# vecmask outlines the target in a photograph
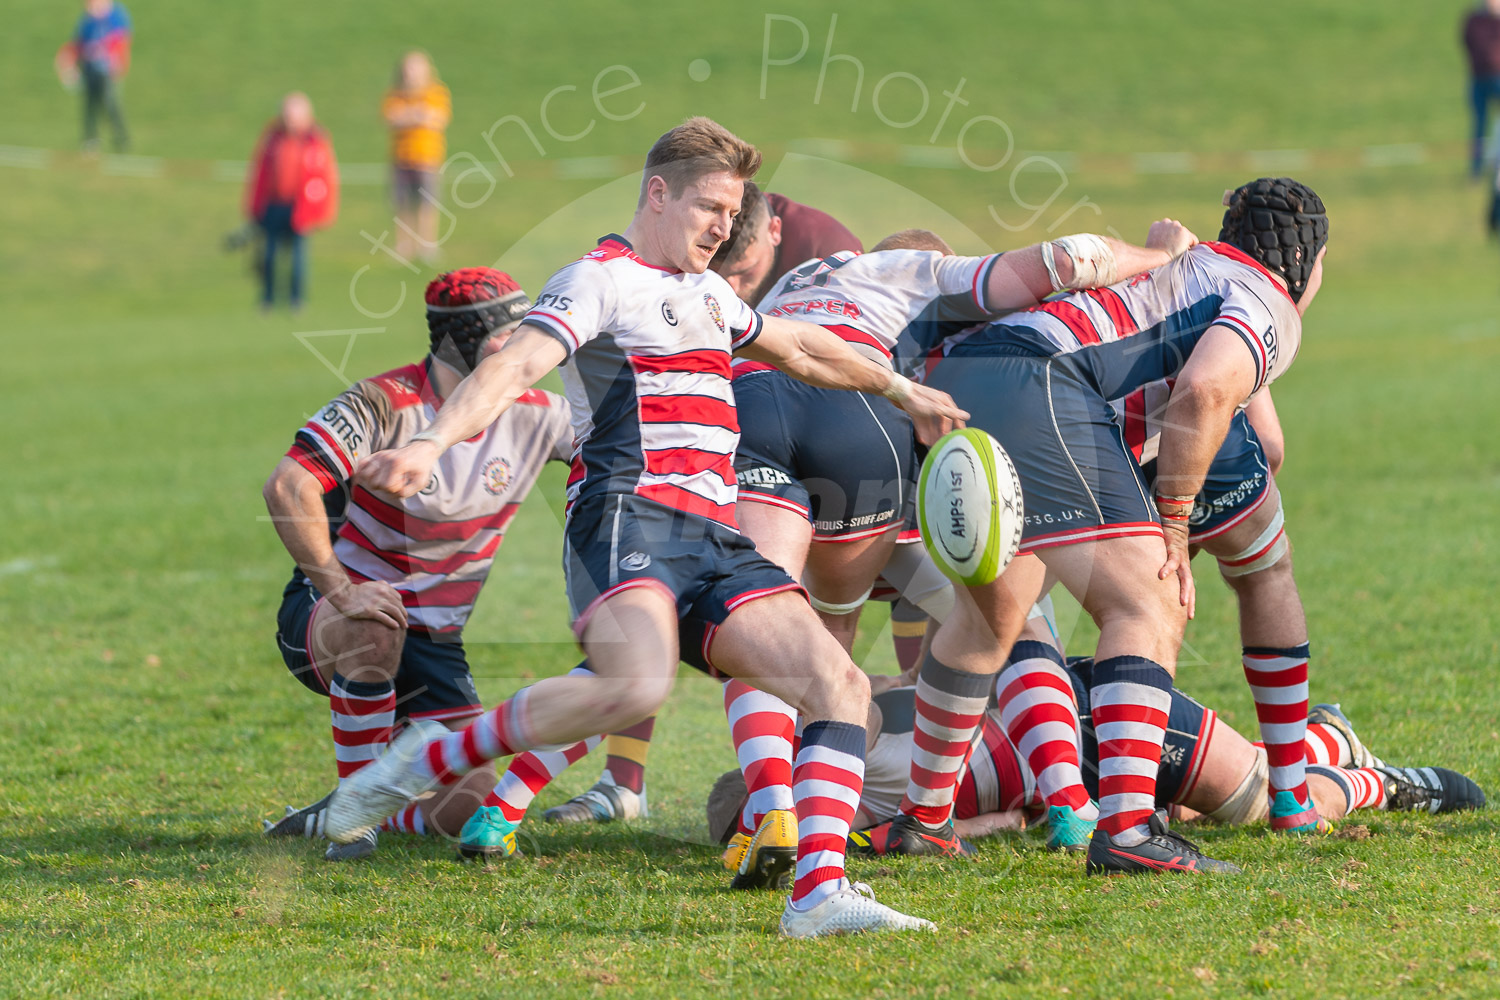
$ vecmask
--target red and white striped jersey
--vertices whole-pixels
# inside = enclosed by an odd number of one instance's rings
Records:
[[[938,342],[993,315],[984,302],[985,281],[999,254],[966,258],[929,251],[902,249],[861,254],[848,250],[805,262],[782,277],[756,307],[763,313],[816,323],[837,333],[862,353],[882,363],[908,369],[893,357],[920,362]],[[761,363],[740,361],[738,365],[770,367]]]
[[[1125,443],[1138,463],[1144,464],[1156,459],[1162,427],[1162,420],[1176,379],[1163,379],[1148,384],[1122,398],[1111,403],[1121,426]]]
[[[1241,337],[1255,362],[1256,378],[1252,393],[1272,383],[1292,362],[1301,343],[1301,319],[1288,292],[1265,268],[1238,249],[1223,243],[1200,243],[1172,262],[1109,287],[1067,294],[1007,317],[988,327],[958,335],[942,346],[946,350],[960,342],[996,342],[1042,356],[1079,355],[1106,398],[1121,398],[1149,383],[1177,375],[1195,345],[1212,325],[1226,326]]]
[[[986,813],[1021,809],[1036,803],[1036,784],[1033,775],[1006,735],[997,709],[986,711],[973,749],[960,774],[955,794],[955,817],[969,818]],[[881,730],[867,754],[865,776],[861,798],[861,810],[879,822],[896,815],[907,790],[915,747],[912,713],[909,709],[893,721],[890,704],[897,699],[911,705],[916,688],[902,688],[882,696],[884,713]]]
[[[492,565],[506,528],[548,460],[567,461],[571,450],[569,407],[560,396],[531,389],[482,433],[453,446],[440,457],[427,488],[405,500],[353,486],[334,540],[334,553],[354,581],[385,580],[402,593],[411,627],[436,633],[461,630]],[[432,425],[442,401],[434,394],[425,364],[413,364],[357,383],[329,403],[300,429],[288,454],[316,477],[326,492],[344,489],[358,459],[373,452],[398,447]]]
[[[740,434],[730,376],[730,353],[753,342],[761,330],[761,316],[738,299],[718,273],[693,274],[655,267],[642,260],[622,237],[611,235],[585,256],[553,274],[523,321],[553,334],[569,352],[561,373],[572,409],[576,447],[569,483],[569,503],[606,493],[632,493],[733,528],[737,488],[732,460]]]

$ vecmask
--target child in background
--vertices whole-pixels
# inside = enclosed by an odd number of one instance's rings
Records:
[[[451,118],[451,97],[448,88],[437,79],[428,55],[414,50],[405,54],[398,65],[393,86],[383,99],[382,114],[392,133],[392,191],[397,223],[397,253],[410,260],[414,253],[428,263],[437,257],[435,189],[446,153],[444,132]]]
[[[64,85],[71,89],[81,82],[83,93],[83,148],[90,152],[98,148],[98,117],[102,111],[108,116],[111,124],[115,149],[122,152],[130,147],[119,96],[119,85],[130,65],[131,22],[123,6],[110,0],[87,0],[72,39],[59,50],[55,62],[55,68]]]

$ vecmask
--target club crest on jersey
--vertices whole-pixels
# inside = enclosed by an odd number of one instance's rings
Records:
[[[648,567],[651,562],[651,557],[645,553],[638,551],[634,551],[621,558],[619,562],[620,568],[630,572],[642,570]]]
[[[678,320],[668,301],[663,300],[661,307],[661,313],[663,318],[669,325],[674,327],[678,325]]]
[[[439,483],[438,479],[435,473],[430,475],[428,483],[423,489],[419,491],[419,495],[426,496],[430,496],[436,493]]]
[[[717,299],[710,293],[704,293],[704,300],[707,306],[711,318],[721,332],[726,332],[726,328],[721,309]]]
[[[502,458],[494,458],[485,464],[482,470],[481,478],[485,490],[492,495],[499,495],[508,487],[511,477],[511,468],[508,462]]]

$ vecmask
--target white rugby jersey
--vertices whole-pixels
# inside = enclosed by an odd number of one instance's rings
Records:
[[[572,449],[568,403],[552,393],[531,389],[482,433],[453,446],[440,457],[427,488],[406,500],[354,486],[334,538],[334,552],[354,582],[385,580],[401,592],[411,627],[433,633],[461,630],[492,565],[506,529],[547,460],[567,461]],[[432,424],[442,403],[429,382],[426,364],[413,364],[357,383],[329,403],[300,429],[288,454],[316,477],[326,492],[344,488],[358,459],[376,451],[399,447]]]
[[[1301,319],[1288,292],[1263,266],[1236,248],[1222,243],[1200,243],[1172,262],[1109,287],[1072,293],[1005,317],[1000,323],[952,338],[941,347],[945,351],[971,337],[1022,348],[1044,357],[1088,353],[1087,363],[1107,398],[1121,398],[1150,382],[1175,375],[1209,326],[1222,324],[1238,333],[1255,361],[1256,379],[1252,393],[1272,383],[1292,362],[1301,343]]]
[[[988,273],[1000,256],[964,257],[919,250],[891,250],[861,254],[847,250],[803,263],[782,277],[756,307],[766,314],[813,322],[836,332],[857,349],[876,360],[909,372],[942,340],[995,315],[986,305],[984,291]],[[755,366],[756,361],[737,364]]]
[[[695,274],[656,267],[643,261],[621,236],[606,236],[596,249],[552,275],[524,320],[561,340],[570,355],[560,369],[572,410],[576,449],[569,481],[569,504],[603,493],[632,493],[735,529],[737,486],[732,463],[740,432],[730,380],[730,353],[753,342],[763,328],[760,315],[736,297],[722,277],[711,271]]]

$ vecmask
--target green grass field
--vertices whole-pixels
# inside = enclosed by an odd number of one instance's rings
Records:
[[[1139,239],[1150,219],[1169,214],[1212,237],[1222,189],[1287,162],[1326,199],[1333,225],[1325,289],[1309,315],[1301,358],[1276,391],[1289,442],[1282,485],[1314,642],[1313,700],[1339,700],[1387,760],[1450,765],[1500,788],[1500,705],[1493,609],[1500,582],[1497,261],[1479,226],[1485,194],[1464,180],[1460,3],[1088,4],[841,5],[830,53],[858,59],[831,63],[816,100],[831,12],[667,4],[651,15],[616,4],[450,9],[409,3],[213,5],[135,0],[136,65],[125,96],[139,155],[165,158],[156,177],[76,157],[76,106],[51,77],[50,56],[75,17],[72,6],[20,0],[0,41],[0,144],[61,150],[44,170],[0,165],[6,391],[0,401],[12,486],[1,499],[0,996],[821,996],[1500,995],[1500,840],[1493,812],[1430,819],[1370,814],[1315,842],[1204,828],[1201,840],[1248,870],[1237,880],[1084,880],[1081,862],[1047,855],[1031,835],[990,840],[978,864],[853,863],[887,903],[940,921],[941,935],[792,943],[773,935],[782,898],[733,895],[703,832],[702,797],[731,759],[713,684],[685,673],[656,732],[648,823],[577,832],[530,826],[525,859],[485,868],[457,864],[447,843],[386,837],[374,861],[334,868],[313,843],[265,843],[258,822],[331,786],[326,707],[289,679],[274,648],[274,611],[290,564],[265,519],[258,488],[304,417],[353,378],[417,358],[422,349],[421,281],[364,240],[393,228],[381,185],[348,185],[338,225],[314,238],[312,300],[302,315],[258,315],[244,259],[217,249],[238,218],[239,186],[213,177],[215,161],[243,161],[283,90],[307,89],[346,163],[378,162],[385,153],[377,99],[402,48],[427,47],[456,96],[450,150],[467,153],[441,260],[450,266],[500,261],[532,289],[601,233],[624,226],[635,199],[627,164],[685,114],[711,114],[767,148],[769,186],[835,211],[869,242],[902,225],[936,224],[971,252],[1106,226]],[[468,637],[486,701],[574,663],[558,567],[560,472],[550,473],[515,525]],[[1183,655],[1182,684],[1245,732],[1254,727],[1228,592],[1200,565],[1200,612]],[[957,134],[976,115],[1003,120],[1016,150],[1003,168],[985,173],[953,159]],[[614,121],[592,104],[596,75],[628,66],[641,86],[600,100]],[[1192,173],[1137,173],[1137,155],[1201,153]],[[980,121],[965,147],[981,165],[1006,151],[1000,127]],[[1428,150],[1420,161],[1367,167],[1361,149],[1404,143]],[[875,608],[859,649],[871,671],[892,668]],[[591,760],[537,803],[550,805],[594,780]],[[515,174],[507,177],[483,137],[489,131]],[[937,127],[961,78],[963,99]]]

